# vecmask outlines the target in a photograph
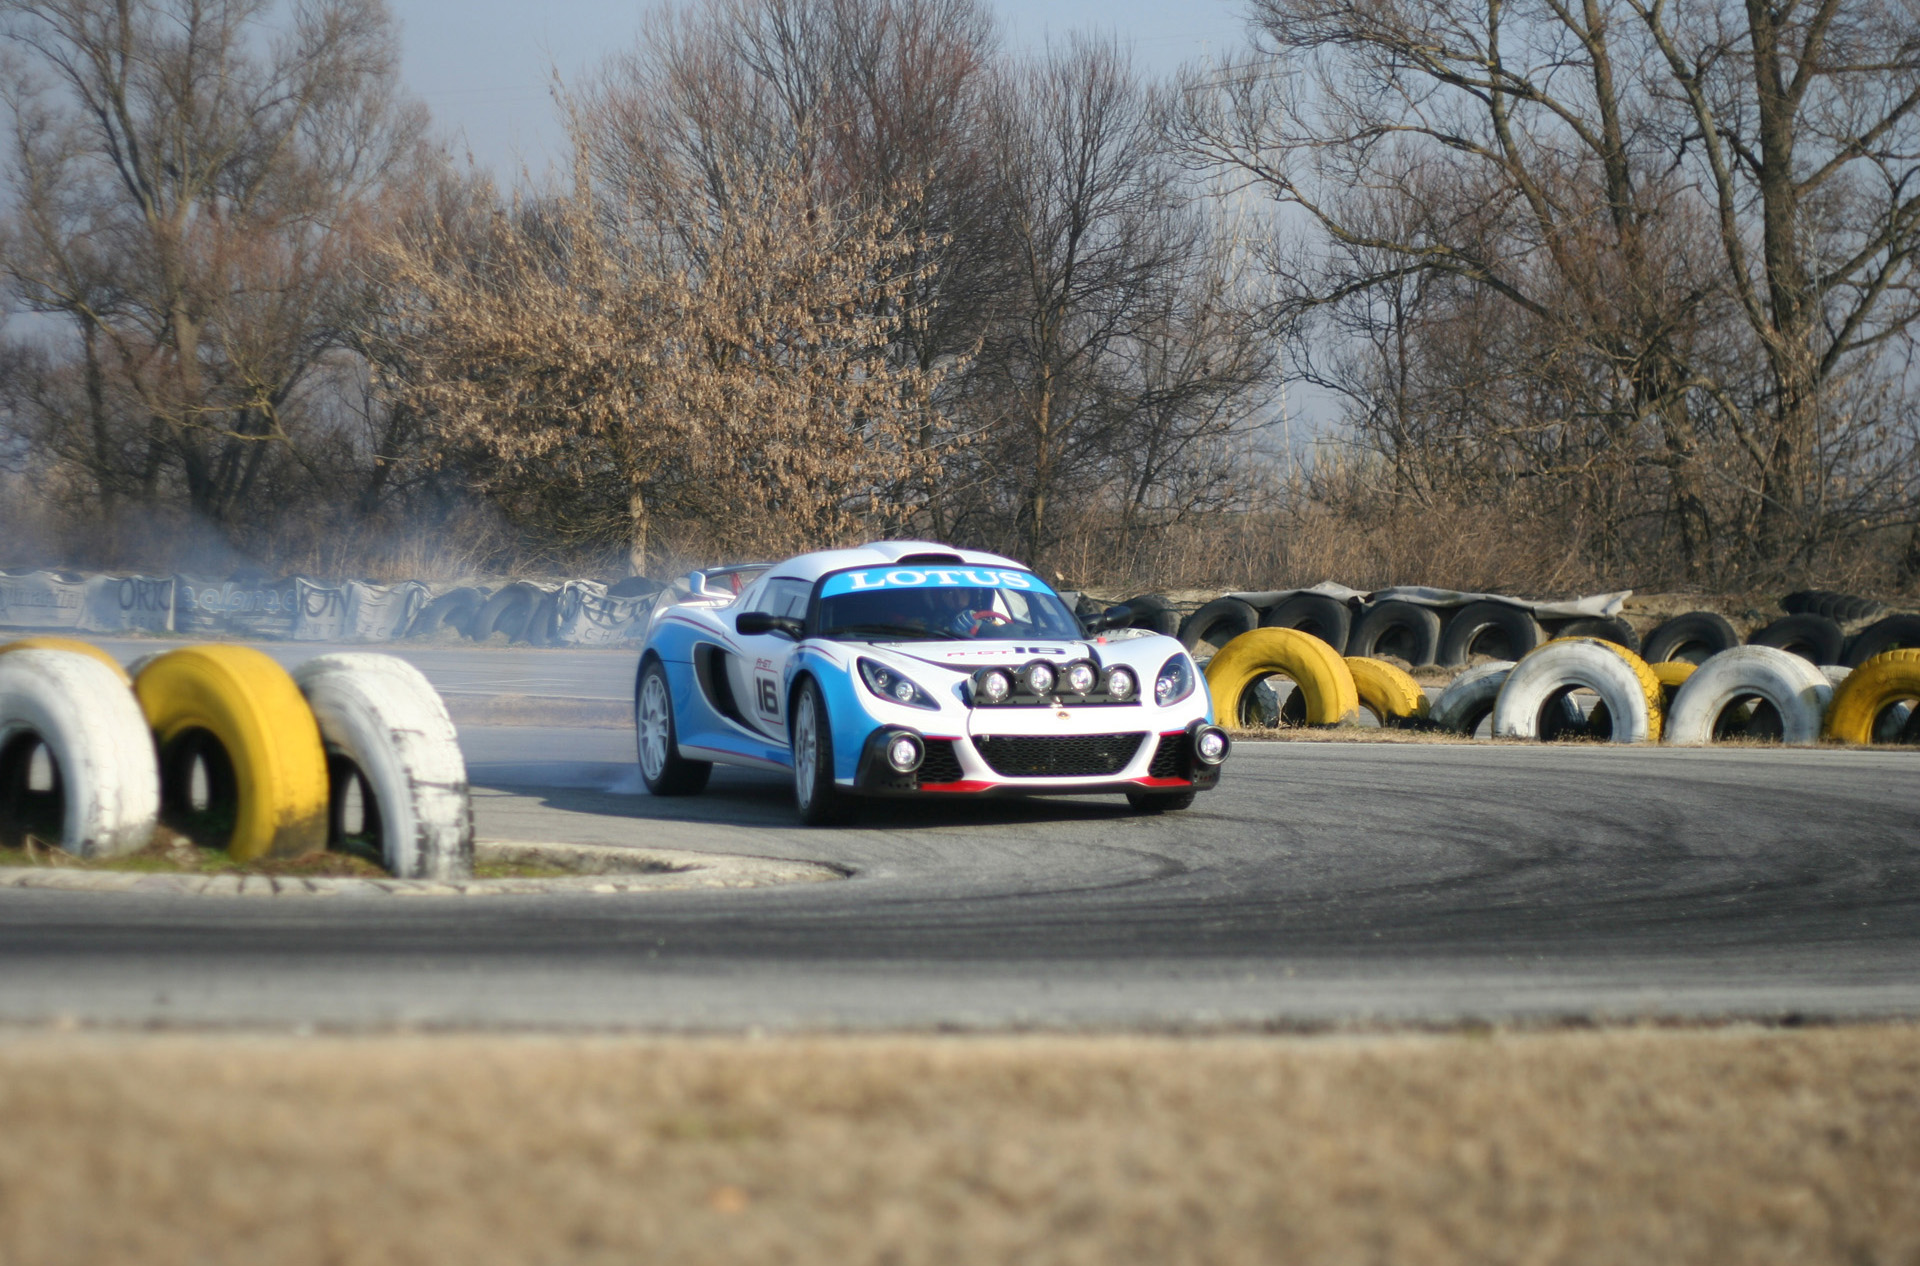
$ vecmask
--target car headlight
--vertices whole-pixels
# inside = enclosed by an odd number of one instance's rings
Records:
[[[1183,652],[1170,657],[1160,669],[1155,682],[1154,695],[1157,706],[1165,707],[1182,700],[1191,695],[1195,687],[1195,676],[1188,656]]]
[[[870,691],[892,703],[927,710],[938,710],[939,704],[927,691],[892,668],[865,658],[858,658],[857,663],[860,676]]]
[[[1134,697],[1138,690],[1138,681],[1132,670],[1124,666],[1115,666],[1108,669],[1105,675],[1106,690],[1109,697],[1117,701],[1125,701]]]
[[[990,669],[982,672],[974,679],[979,698],[987,704],[994,705],[1004,703],[1013,692],[1013,677],[1004,669]]]
[[[1092,662],[1083,660],[1069,664],[1065,672],[1065,682],[1067,689],[1071,694],[1083,696],[1092,692],[1099,679],[1097,668]]]
[[[1021,678],[1030,694],[1041,697],[1049,695],[1053,692],[1057,681],[1057,673],[1052,665],[1044,661],[1034,661],[1021,670]]]

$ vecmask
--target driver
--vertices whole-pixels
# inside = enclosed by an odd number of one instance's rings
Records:
[[[929,627],[965,638],[974,638],[982,623],[990,619],[1003,619],[994,611],[992,590],[960,587],[942,587],[923,591],[929,605]]]

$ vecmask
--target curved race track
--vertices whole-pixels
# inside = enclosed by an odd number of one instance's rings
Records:
[[[798,829],[781,778],[720,770],[706,796],[670,802],[632,793],[631,736],[620,730],[474,728],[465,731],[482,837],[616,843],[809,859],[846,867],[850,881],[739,891],[521,898],[242,899],[15,890],[0,892],[0,1020],[130,1023],[559,1025],[663,1028],[1296,1024],[1517,1017],[1920,1015],[1920,752],[1288,743],[1240,746],[1221,787],[1185,814],[1136,818],[1116,798],[877,808],[852,830]],[[580,661],[596,695],[625,692],[629,660],[607,654]]]

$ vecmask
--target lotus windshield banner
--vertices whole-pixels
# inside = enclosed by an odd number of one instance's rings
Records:
[[[1045,584],[1032,574],[1018,571],[973,567],[864,568],[836,574],[826,580],[820,593],[823,598],[852,593],[883,590],[957,588],[990,588],[1032,592],[1049,592]]]

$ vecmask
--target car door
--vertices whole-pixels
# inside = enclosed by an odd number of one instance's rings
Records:
[[[754,726],[770,737],[785,742],[787,735],[787,704],[784,687],[786,664],[798,644],[780,633],[752,636],[735,634],[741,652],[729,663],[731,685],[742,712]],[[812,587],[811,582],[790,578],[774,577],[759,588],[742,609],[804,619]]]

